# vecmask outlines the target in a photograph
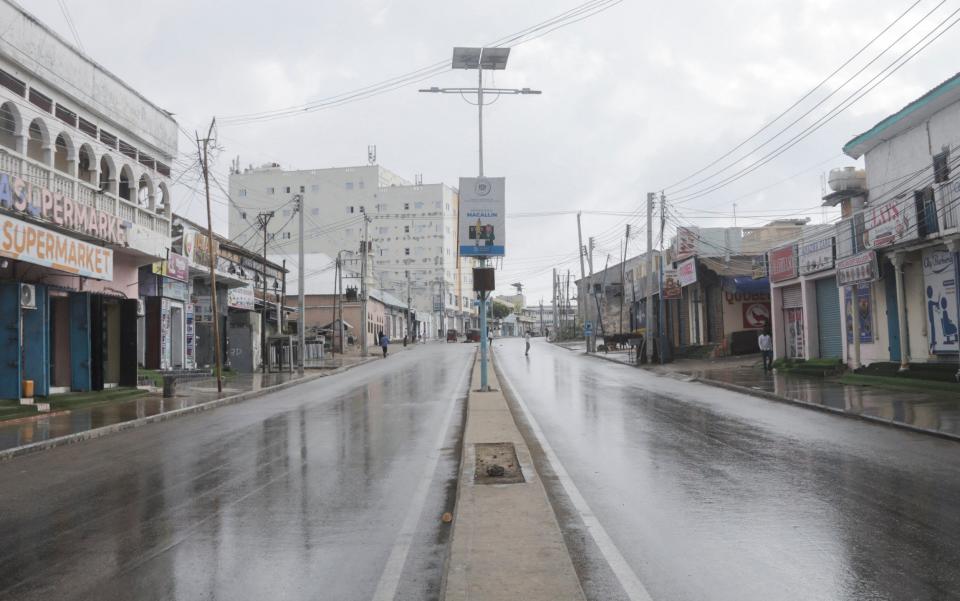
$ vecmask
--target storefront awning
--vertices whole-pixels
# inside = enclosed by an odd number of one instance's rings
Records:
[[[731,292],[745,294],[762,294],[770,292],[770,284],[768,278],[753,279],[751,276],[736,276],[732,277],[725,277],[723,284],[724,289]]]

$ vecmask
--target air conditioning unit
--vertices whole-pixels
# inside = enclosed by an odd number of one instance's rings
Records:
[[[34,284],[22,284],[20,286],[20,305],[22,309],[36,309],[36,292]]]
[[[137,316],[140,317],[145,316],[145,303],[143,299],[137,299]]]

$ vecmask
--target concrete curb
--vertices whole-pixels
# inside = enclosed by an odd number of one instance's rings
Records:
[[[682,372],[671,372],[671,373],[685,376],[693,380],[704,384],[783,403],[799,406],[832,414],[865,421],[872,423],[905,430],[953,441],[960,442],[960,435],[930,429],[869,415],[853,413],[840,409],[790,398],[766,391],[713,379],[700,377]],[[599,354],[591,353],[583,353],[588,356],[631,367],[637,366],[619,361]],[[639,368],[659,376],[669,376],[669,374],[655,371],[650,368],[642,366]]]
[[[261,389],[248,391],[172,411],[101,427],[5,450],[0,452],[0,462],[8,461],[20,456],[97,438],[188,415],[203,412],[280,391],[319,379],[348,371],[353,368],[377,360],[372,357],[355,364],[334,369],[329,372],[315,374]]]
[[[766,391],[712,379],[690,376],[694,380],[708,385],[788,404],[799,406],[849,418],[862,420],[874,424],[906,430],[926,435],[930,435],[955,442],[960,442],[960,436],[936,430],[929,429],[869,415],[853,413],[836,408],[789,398]]]

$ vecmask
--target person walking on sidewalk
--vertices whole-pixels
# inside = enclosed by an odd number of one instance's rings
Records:
[[[528,356],[531,345],[531,336],[529,331],[526,331],[524,336],[525,344],[525,356]]]
[[[758,346],[761,352],[763,363],[763,369],[765,373],[772,370],[772,357],[773,355],[771,330],[769,325],[766,325],[758,337]]]
[[[383,332],[380,332],[379,339],[379,345],[381,346],[383,354],[383,358],[386,358],[388,353],[389,339]]]

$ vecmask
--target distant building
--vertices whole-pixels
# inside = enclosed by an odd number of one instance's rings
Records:
[[[305,210],[305,252],[336,256],[340,251],[359,254],[364,230],[364,215],[368,217],[367,234],[370,243],[368,288],[384,290],[405,302],[409,296],[411,309],[416,310],[429,336],[442,335],[445,329],[465,330],[476,325],[477,315],[472,288],[472,260],[460,260],[457,253],[457,221],[459,197],[456,190],[443,184],[414,184],[379,165],[289,171],[271,164],[233,171],[230,178],[230,193],[240,208],[231,209],[229,220],[230,236],[242,245],[255,250],[262,245],[262,230],[258,233],[257,214],[262,211],[275,211],[267,229],[270,253],[286,254],[292,267],[298,248],[298,223],[292,198],[297,194],[303,195]]]

